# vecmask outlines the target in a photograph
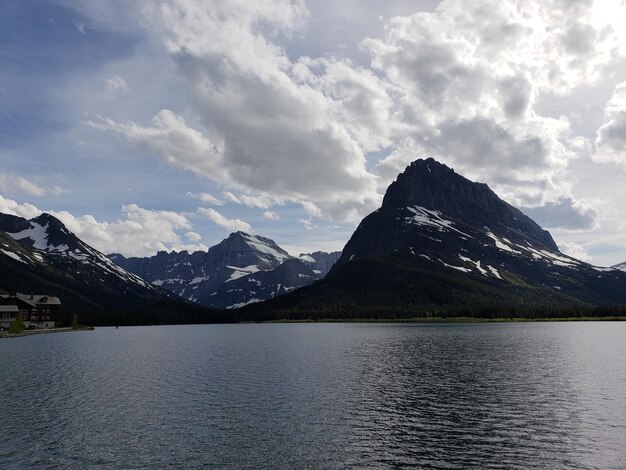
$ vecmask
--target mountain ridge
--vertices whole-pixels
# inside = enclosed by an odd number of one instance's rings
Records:
[[[408,166],[388,188],[381,207],[363,219],[344,248],[341,256],[325,279],[284,297],[245,308],[246,312],[282,312],[286,315],[304,315],[308,312],[325,312],[332,316],[351,315],[359,311],[401,311],[424,315],[465,310],[558,307],[562,306],[587,307],[598,305],[622,305],[626,303],[626,276],[618,270],[595,267],[560,252],[550,234],[516,208],[503,201],[485,184],[472,182],[432,159],[420,159]]]
[[[134,257],[126,258],[119,254],[110,254],[109,258],[124,268],[138,275],[151,284],[165,288],[186,299],[208,307],[225,309],[234,308],[288,292],[324,276],[339,257],[339,252],[331,253],[317,252],[310,254],[304,254],[297,258],[290,255],[270,238],[238,231],[232,233],[226,238],[206,251],[198,251],[191,253],[185,251],[169,253],[162,251],[151,257]],[[300,273],[302,277],[294,278],[287,269],[279,269],[286,262]]]
[[[6,292],[40,292],[46,289],[61,296],[63,304],[70,310],[98,310],[102,309],[119,310],[142,308],[160,302],[178,302],[177,297],[167,292],[150,285],[137,276],[122,269],[97,250],[87,244],[66,228],[60,220],[48,213],[44,213],[29,220],[21,217],[9,214],[0,214],[0,262],[3,272],[10,272],[12,276],[3,276],[0,280],[0,288]]]

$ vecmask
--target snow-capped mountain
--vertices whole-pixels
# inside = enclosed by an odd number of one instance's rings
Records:
[[[153,285],[162,287],[175,293],[188,300],[213,308],[235,308],[245,304],[270,298],[308,284],[324,276],[330,268],[330,261],[338,255],[320,252],[301,256],[300,260],[291,256],[271,239],[242,232],[235,232],[218,244],[210,248],[207,252],[199,251],[190,254],[186,251],[169,253],[161,252],[150,258],[126,258],[119,254],[110,254],[109,258],[123,268],[136,274]],[[294,269],[303,276],[291,276]],[[288,260],[290,269],[281,267]]]
[[[172,295],[147,283],[142,279],[118,266],[101,253],[82,241],[65,227],[62,222],[51,215],[45,213],[30,220],[7,214],[0,214],[0,262],[10,263],[14,276],[4,276],[0,281],[2,290],[26,292],[43,289],[45,284],[55,284],[55,289],[67,291],[64,300],[64,305],[77,305],[83,308],[94,307],[122,309],[146,305],[163,300],[174,299]]]
[[[266,271],[260,271],[232,280],[228,280],[214,291],[210,296],[212,304],[227,309],[239,308],[249,304],[276,297],[291,292],[296,289],[310,284],[318,278],[316,274],[298,259],[290,258],[274,269]]]
[[[345,247],[340,258],[325,279],[312,286],[259,307],[284,311],[294,309],[349,311],[402,311],[427,312],[456,311],[471,309],[532,308],[547,306],[582,306],[626,303],[626,274],[613,269],[596,267],[561,253],[550,234],[520,211],[502,200],[485,184],[472,182],[432,159],[414,161],[388,188],[381,207],[363,220]]]
[[[323,278],[330,270],[340,257],[341,253],[340,251],[328,253],[326,252],[316,251],[318,252],[300,254],[299,259],[301,261],[315,273],[319,278]]]
[[[611,268],[618,270],[625,272],[626,272],[626,262],[612,266],[614,267]]]

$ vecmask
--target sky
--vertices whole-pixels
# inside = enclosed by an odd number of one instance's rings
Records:
[[[361,219],[379,207],[386,188],[413,159],[432,156],[472,180],[488,183],[496,193],[550,230],[563,252],[602,267],[626,261],[626,29],[625,0],[413,0],[260,0],[253,2],[241,0],[0,0],[0,211],[31,218],[45,211],[57,216],[82,239],[105,253],[120,252],[127,256],[150,256],[161,250],[205,250],[238,229],[269,237],[293,254],[342,249]]]

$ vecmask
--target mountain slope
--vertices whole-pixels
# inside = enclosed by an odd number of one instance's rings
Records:
[[[82,241],[72,233],[56,218],[48,214],[43,214],[30,220],[7,214],[0,214],[0,268],[2,273],[11,273],[0,278],[0,290],[7,292],[32,292],[53,293],[62,298],[64,309],[71,310],[111,309],[120,310],[139,308],[163,301],[177,301],[174,295],[149,285],[139,277],[126,271],[113,263],[104,255]]]
[[[626,272],[626,262],[622,263],[621,263],[614,266],[611,268],[618,270],[625,272]]]
[[[264,300],[308,284],[325,275],[339,255],[320,252],[303,255],[299,260],[291,256],[271,239],[242,232],[235,232],[218,244],[212,247],[206,252],[160,252],[149,258],[126,258],[119,254],[112,254],[108,257],[121,267],[138,275],[151,284],[167,289],[189,300],[211,308],[234,308],[256,301]],[[303,276],[292,276],[294,270]],[[286,262],[287,266],[280,268]]]
[[[337,262],[341,255],[339,251],[330,253],[318,251],[317,252],[301,254],[300,253],[299,260],[306,264],[320,279],[324,277],[329,272],[333,265]]]
[[[317,275],[302,262],[297,259],[289,259],[271,271],[260,271],[226,282],[217,288],[213,293],[209,294],[207,303],[227,309],[240,308],[246,305],[286,294],[296,289],[310,284],[317,279]]]
[[[346,245],[340,258],[324,280],[279,299],[246,308],[250,312],[311,312],[324,312],[332,316],[358,315],[365,312],[410,312],[423,315],[485,309],[535,309],[549,307],[626,304],[626,275],[616,270],[595,267],[560,253],[550,234],[518,210],[500,199],[485,184],[473,183],[432,159],[414,161],[388,189],[381,208],[365,218]]]

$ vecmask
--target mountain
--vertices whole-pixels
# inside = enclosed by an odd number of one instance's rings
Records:
[[[82,241],[65,227],[62,222],[51,215],[45,213],[30,220],[9,214],[0,214],[0,272],[5,274],[0,279],[0,289],[6,293],[17,292],[27,293],[31,292],[56,294],[61,297],[65,311],[104,309],[117,311],[140,308],[160,302],[177,302],[176,297],[168,292],[150,285],[137,276],[122,269],[101,253]]]
[[[324,280],[269,302],[248,307],[240,314],[290,318],[318,314],[327,316],[414,315],[470,314],[480,311],[534,311],[549,308],[626,304],[626,275],[616,270],[595,267],[561,253],[550,234],[519,210],[502,200],[485,184],[472,182],[430,158],[413,162],[388,188],[381,207],[363,220],[345,247],[341,256]]]
[[[228,280],[214,291],[210,296],[211,304],[217,307],[229,309],[238,308],[288,293],[296,289],[310,284],[317,279],[317,275],[302,262],[297,259],[288,259],[280,265],[272,270],[260,271],[232,280]]]
[[[111,254],[108,258],[125,269],[134,273],[153,285],[161,287],[175,293],[184,298],[208,307],[224,309],[235,308],[254,302],[265,300],[311,283],[325,275],[340,254],[319,252],[302,255],[299,260],[291,256],[271,239],[246,233],[240,231],[231,234],[225,240],[210,248],[208,252],[198,251],[190,254],[186,251],[169,253],[161,252],[150,258],[126,258],[119,254]]]
[[[616,269],[625,272],[626,272],[626,262],[622,263],[621,263],[614,266],[611,268]]]
[[[335,263],[337,262],[341,255],[340,251],[330,253],[318,251],[317,252],[311,253],[300,254],[299,260],[306,264],[319,278],[323,278],[330,270]]]

